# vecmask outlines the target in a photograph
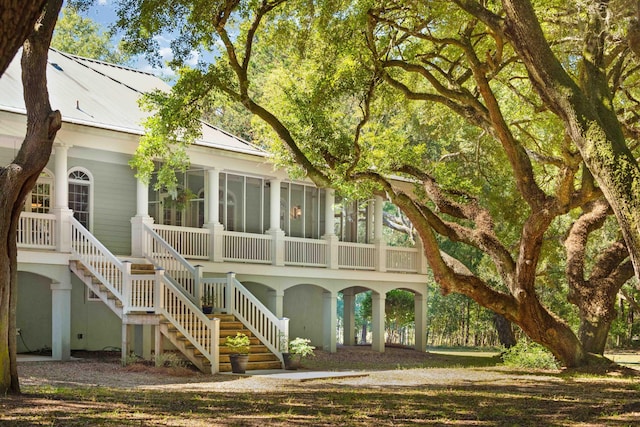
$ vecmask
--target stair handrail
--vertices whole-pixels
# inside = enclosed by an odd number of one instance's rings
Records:
[[[73,258],[79,260],[94,276],[100,280],[102,284],[108,288],[110,292],[122,302],[124,302],[124,284],[125,268],[123,263],[114,255],[88,230],[75,218],[71,216],[71,250]],[[96,268],[97,261],[103,264],[101,269]]]
[[[219,324],[220,320],[216,318],[210,319],[185,295],[183,291],[164,275],[159,282],[156,309],[156,313],[162,314],[197,350],[210,361],[213,373],[217,373],[219,369]],[[183,320],[177,318],[178,314]]]
[[[155,312],[164,316],[199,351],[210,361],[213,373],[218,372],[219,368],[219,319],[210,319],[185,295],[184,291],[160,271],[156,273],[156,284],[154,288]],[[116,296],[123,304],[123,314],[130,305],[127,286],[131,284],[130,266],[121,261],[78,221],[71,217],[71,250],[73,258],[78,260]],[[182,322],[177,317],[178,313],[188,321]],[[101,269],[95,268],[97,263],[101,263]],[[109,277],[105,277],[104,272],[107,272]],[[204,333],[193,333],[197,330]],[[148,274],[140,277],[145,279]],[[197,335],[203,338],[198,340]]]
[[[288,334],[289,319],[285,318],[280,319],[274,314],[235,278],[235,273],[227,273],[227,289],[225,305],[227,312],[235,316],[275,355],[284,363],[280,348],[280,342],[283,336],[287,340]],[[255,317],[260,317],[260,319],[255,319]],[[257,325],[261,325],[260,329]]]
[[[143,234],[146,241],[143,247],[143,256],[157,267],[163,268],[167,274],[168,279],[190,299],[192,303],[198,304],[200,297],[200,289],[201,273],[198,268],[193,266],[177,251],[156,232],[153,228],[146,224],[143,224]],[[153,249],[156,244],[169,258],[158,256]],[[191,281],[191,286],[189,286],[189,281]],[[181,271],[175,270],[176,267]]]

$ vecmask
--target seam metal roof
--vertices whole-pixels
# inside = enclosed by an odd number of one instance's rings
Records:
[[[157,89],[167,91],[171,89],[168,84],[153,74],[96,60],[84,58],[51,49],[49,51],[47,75],[48,87],[52,108],[61,110],[63,121],[82,125],[140,135],[144,133],[141,122],[151,114],[141,110],[138,105],[138,100],[142,94],[153,91]],[[25,113],[21,78],[20,55],[18,53],[0,79],[0,110]],[[257,155],[262,157],[266,155],[265,151],[212,125],[203,122],[202,137],[195,144],[235,152]]]

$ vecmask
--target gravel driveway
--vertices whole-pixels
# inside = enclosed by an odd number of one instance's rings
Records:
[[[232,391],[240,392],[266,390],[277,390],[299,380],[278,378],[267,374],[241,376],[230,374],[207,375],[187,368],[158,368],[139,363],[125,367],[121,366],[116,356],[104,357],[86,354],[84,358],[63,362],[19,362],[19,372],[21,385],[77,386],[82,387],[101,386],[119,388],[142,388],[146,389]],[[305,369],[300,372],[335,371],[335,365],[343,366],[341,371],[352,371],[358,375],[351,377],[317,379],[313,382],[327,382],[358,386],[366,385],[370,387],[409,386],[462,383],[471,384],[484,384],[499,381],[503,383],[528,381],[559,381],[556,377],[548,375],[516,375],[499,367],[469,368],[416,368],[412,366],[428,364],[433,355],[404,349],[389,348],[383,353],[376,353],[365,347],[346,347],[333,354],[318,351],[315,359],[309,363],[314,369]],[[413,369],[401,369],[405,365]]]

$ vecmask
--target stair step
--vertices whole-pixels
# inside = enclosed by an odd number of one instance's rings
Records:
[[[279,359],[272,353],[249,353],[249,362],[276,362],[280,363]],[[220,354],[220,362],[225,363],[229,362],[230,358],[230,354]]]
[[[274,362],[252,362],[250,361],[247,366],[247,371],[254,370],[280,369],[282,369],[282,365],[280,361]],[[231,372],[231,366],[230,362],[226,363],[220,363],[219,366],[220,372]]]
[[[131,266],[131,274],[154,274],[155,272],[155,268],[153,264],[144,264],[132,263]]]

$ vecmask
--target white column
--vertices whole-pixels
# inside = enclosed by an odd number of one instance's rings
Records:
[[[326,236],[335,235],[335,216],[334,212],[335,196],[335,190],[330,188],[326,188],[325,203],[325,230],[324,235]]]
[[[323,294],[324,298],[323,305],[323,350],[333,353],[337,352],[336,347],[337,307],[337,298],[334,292],[325,291]]]
[[[414,298],[415,304],[415,350],[423,352],[426,351],[427,342],[426,341],[427,321],[427,317],[426,313],[427,309],[427,294],[415,294]]]
[[[222,232],[224,231],[224,227],[220,222],[219,208],[220,200],[220,170],[212,168],[206,171],[205,202],[205,222],[204,227],[210,230],[209,260],[216,262],[223,262],[223,244],[224,244]]]
[[[383,238],[383,198],[376,195],[374,205],[374,243],[376,254],[376,271],[385,272],[387,268],[386,263],[386,244]]]
[[[334,212],[335,196],[335,190],[328,188],[326,189],[325,204],[325,233],[323,237],[327,242],[326,249],[326,253],[327,267],[331,269],[338,269],[339,261],[338,255],[339,251],[338,245],[339,243],[339,238],[335,234],[335,216]]]
[[[380,293],[372,292],[372,348],[374,351],[383,352],[385,351],[385,309],[386,293]]]
[[[383,209],[384,201],[382,197],[376,195],[374,205],[374,241],[379,241],[383,239]]]
[[[219,194],[220,190],[219,177],[220,171],[217,169],[210,169],[206,171],[207,175],[207,184],[205,196],[207,210],[206,211],[206,218],[205,222],[208,224],[220,224],[219,211],[219,204],[220,200]]]
[[[55,172],[54,195],[54,207],[53,212],[56,216],[57,251],[62,252],[70,252],[71,248],[71,219],[73,212],[68,206],[68,174],[67,176],[68,166],[67,162],[68,154],[68,146],[60,144],[55,146],[55,158],[54,162]]]
[[[280,203],[281,193],[280,189],[281,181],[280,179],[275,178],[270,180],[270,228],[267,233],[272,236],[272,264],[278,266],[284,266],[284,256],[285,246],[284,239],[285,235],[283,230],[280,229]]]
[[[68,179],[67,174],[68,168],[67,164],[68,152],[68,146],[63,144],[56,144],[55,149],[55,158],[54,165],[55,169],[54,204],[54,208],[63,208],[68,209]]]
[[[344,325],[343,338],[343,345],[351,346],[356,344],[355,337],[355,296],[353,288],[343,290],[343,321]]]
[[[144,231],[144,225],[151,226],[154,222],[148,213],[148,184],[139,178],[138,177],[136,185],[136,216],[131,219],[131,255],[137,257],[144,257],[146,250],[145,245],[146,241]]]
[[[53,282],[50,286],[52,294],[52,358],[55,360],[70,360],[71,322],[71,292],[72,288],[70,275],[67,269],[62,282]]]
[[[280,217],[281,213],[280,210],[281,188],[281,180],[276,178],[270,180],[270,231],[280,230]]]
[[[136,216],[140,217],[143,216],[148,216],[148,184],[141,179],[137,177],[136,196]]]

